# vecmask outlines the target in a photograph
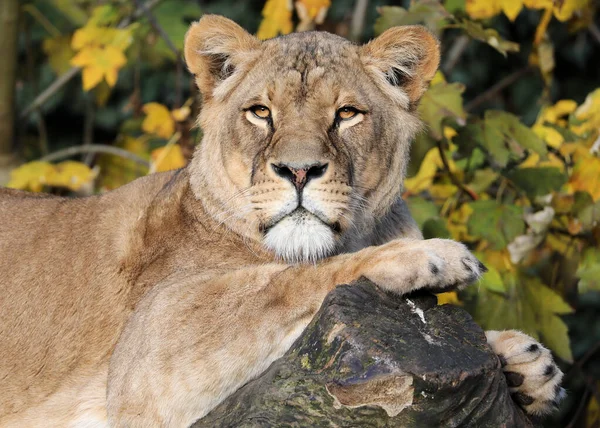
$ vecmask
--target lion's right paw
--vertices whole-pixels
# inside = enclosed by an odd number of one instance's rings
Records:
[[[442,292],[463,287],[479,279],[483,273],[487,271],[484,265],[474,257],[472,253],[462,244],[455,241],[444,239],[430,239],[428,240],[397,240],[373,249],[373,253],[367,259],[364,275],[382,288],[401,294],[424,288],[436,292]]]
[[[533,338],[517,330],[509,330],[505,331],[486,331],[487,341],[500,359],[504,373],[514,401],[529,414],[542,415],[557,409],[559,403],[566,396],[566,392],[560,385],[563,375],[561,371],[556,365],[549,350],[543,346]]]

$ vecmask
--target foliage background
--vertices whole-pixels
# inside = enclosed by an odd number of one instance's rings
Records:
[[[427,127],[414,143],[405,196],[426,237],[451,237],[467,242],[491,270],[479,284],[458,295],[451,293],[440,295],[440,302],[465,306],[484,328],[518,328],[541,339],[557,355],[565,373],[569,399],[545,425],[600,427],[600,319],[600,88],[600,35],[597,5],[591,0],[463,0],[386,1],[290,0],[204,0],[3,0],[0,16],[2,22],[18,22],[16,50],[0,44],[5,64],[16,63],[16,79],[4,78],[0,84],[0,156],[9,186],[34,191],[84,195],[107,191],[145,174],[183,166],[201,139],[201,131],[192,127],[200,106],[195,89],[181,58],[182,40],[189,23],[205,13],[218,13],[231,18],[264,39],[291,31],[315,28],[334,32],[362,43],[392,25],[423,23],[442,38],[442,67],[418,108]],[[2,26],[0,40],[9,40],[10,25]],[[4,95],[9,84],[15,101]],[[8,104],[15,118],[4,115]]]

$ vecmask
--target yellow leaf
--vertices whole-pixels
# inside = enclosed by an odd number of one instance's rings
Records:
[[[570,100],[561,100],[552,106],[542,108],[532,129],[538,136],[545,140],[547,144],[554,148],[560,147],[564,141],[563,136],[555,129],[544,125],[546,122],[564,127],[567,127],[567,121],[563,118],[573,112],[577,107],[576,101]]]
[[[331,4],[331,0],[298,0],[295,4],[302,4],[305,8],[307,12],[309,17],[314,20],[321,13],[323,8],[329,8]]]
[[[152,151],[151,156],[154,163],[154,171],[158,172],[167,171],[184,167],[186,163],[182,153],[181,148],[177,143],[169,146],[156,149]]]
[[[51,67],[58,76],[66,72],[70,67],[70,61],[75,53],[71,48],[70,41],[70,37],[66,36],[60,36],[54,38],[44,39],[42,47],[44,52],[48,57],[48,61]]]
[[[452,184],[434,184],[429,187],[429,192],[434,199],[440,199],[445,200],[449,198],[455,194],[459,190],[456,186]]]
[[[458,306],[462,306],[463,304],[458,298],[457,292],[453,291],[451,292],[444,292],[446,293],[437,294],[437,304],[440,305],[446,304],[450,304]]]
[[[125,51],[129,47],[133,40],[132,31],[132,27],[120,29],[105,27],[99,27],[91,25],[88,25],[75,31],[71,43],[71,47],[76,51],[93,46],[97,47],[106,46],[113,46],[121,51]]]
[[[559,157],[552,153],[547,153],[547,160],[541,160],[539,153],[532,152],[519,166],[519,168],[549,167],[555,167],[564,172],[565,167],[564,163]]]
[[[191,110],[189,106],[184,106],[180,108],[172,110],[171,114],[172,114],[173,119],[178,122],[182,122],[186,120],[189,116],[191,112]]]
[[[582,159],[577,162],[569,179],[568,186],[571,191],[584,191],[589,193],[595,202],[600,199],[600,158],[590,156],[587,158]]]
[[[7,185],[7,187],[17,189],[26,190],[34,192],[41,192],[49,177],[55,173],[54,166],[47,162],[35,161],[26,163],[11,171],[10,180]]]
[[[450,140],[455,136],[458,134],[456,130],[448,126],[444,126],[443,129],[443,133],[444,137],[448,140]]]
[[[465,203],[461,205],[459,209],[455,210],[448,216],[447,223],[447,227],[453,239],[460,241],[474,241],[473,237],[469,235],[468,231],[467,222],[474,210],[470,205]]]
[[[430,86],[433,86],[442,83],[446,83],[446,79],[441,70],[438,70],[435,74],[433,78],[430,83]]]
[[[142,110],[147,115],[142,124],[142,130],[147,133],[152,133],[166,139],[170,138],[173,134],[175,130],[175,124],[170,112],[164,105],[154,102],[152,102],[144,105]]]
[[[554,15],[559,21],[566,21],[572,18],[574,14],[578,12],[585,13],[591,13],[587,10],[590,5],[590,0],[565,0],[563,1],[556,1],[553,9]]]
[[[104,79],[105,79],[109,86],[114,86],[116,82],[118,70],[126,64],[126,59],[122,51],[113,46],[107,46],[103,47],[88,47],[83,49],[71,60],[71,64],[83,68],[83,84],[84,90],[88,91],[94,87]]]
[[[487,19],[499,14],[501,12],[502,8],[501,2],[498,0],[466,0],[465,9],[468,15],[473,19]]]
[[[586,428],[598,428],[600,425],[600,404],[593,393],[592,395],[587,408],[586,421]],[[596,382],[596,390],[600,389],[600,382]]]
[[[287,34],[291,33],[293,29],[292,16],[293,5],[292,4],[292,0],[267,0],[262,11],[263,19],[260,25],[257,33],[257,37],[262,40],[275,37],[280,34]]]
[[[500,0],[501,9],[504,13],[509,19],[510,21],[514,21],[519,14],[522,9],[523,5],[522,0]]]
[[[575,13],[579,13],[583,14],[590,11],[588,9],[591,4],[590,0],[535,0],[522,0],[524,4],[527,8],[538,9],[551,9],[555,17],[559,20],[564,22],[572,18]]]
[[[418,172],[415,176],[408,178],[404,181],[404,186],[406,190],[414,194],[418,193],[430,187],[437,173],[438,165],[441,164],[441,160],[438,149],[435,147],[428,151],[422,161]]]
[[[572,127],[572,130],[579,135],[583,134],[590,131],[596,133],[600,128],[600,87],[588,95],[583,104],[579,106],[575,112],[575,116],[579,121],[583,121],[583,124]]]
[[[72,161],[64,161],[54,166],[55,174],[50,175],[47,180],[47,184],[51,186],[68,188],[74,191],[80,190],[83,186],[91,183],[94,179],[96,175],[88,166],[80,162]]]

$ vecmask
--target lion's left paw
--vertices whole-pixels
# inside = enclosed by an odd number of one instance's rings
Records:
[[[534,415],[542,415],[557,410],[559,402],[567,395],[565,391],[560,385],[563,374],[554,362],[550,351],[543,346],[533,338],[517,330],[509,330],[505,331],[486,331],[487,340],[490,345],[501,361],[508,386],[514,401],[528,413]]]

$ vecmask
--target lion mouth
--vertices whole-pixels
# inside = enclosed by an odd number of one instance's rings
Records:
[[[267,235],[271,229],[285,219],[289,218],[294,223],[299,226],[303,224],[310,219],[315,220],[327,227],[335,234],[340,234],[342,230],[340,222],[332,222],[327,220],[324,215],[318,213],[314,213],[301,206],[300,206],[292,211],[284,214],[278,215],[274,217],[266,223],[264,223],[259,226],[259,230],[263,235]]]

